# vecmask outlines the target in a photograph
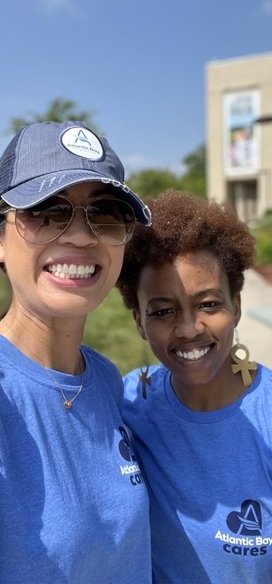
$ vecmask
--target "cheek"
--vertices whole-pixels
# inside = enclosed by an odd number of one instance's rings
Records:
[[[110,251],[110,256],[109,265],[108,276],[110,280],[114,285],[117,280],[120,274],[122,267],[124,256],[124,248],[120,246],[121,247],[112,248]]]
[[[162,323],[157,323],[154,322],[150,323],[145,323],[144,327],[144,331],[146,339],[152,347],[158,346],[158,347],[164,344],[167,340],[169,335],[167,327],[163,326]]]
[[[116,248],[116,253],[113,259],[113,263],[115,266],[116,272],[118,272],[118,277],[122,268],[124,257],[124,247],[119,247],[121,248]]]
[[[20,236],[11,238],[5,238],[4,249],[4,260],[10,279],[20,280],[20,278],[24,279],[42,270],[42,266],[40,256],[43,251],[39,245],[31,248],[30,244],[27,244]]]
[[[235,326],[234,316],[230,314],[228,318],[218,323],[218,328],[215,327],[214,330],[215,336],[217,336],[219,340],[229,351],[233,343],[233,339]]]

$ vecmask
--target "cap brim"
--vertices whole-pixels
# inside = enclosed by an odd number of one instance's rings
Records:
[[[2,196],[3,200],[12,207],[20,209],[24,209],[29,208],[43,201],[57,193],[67,188],[82,182],[92,182],[96,181],[105,184],[109,184],[117,189],[119,196],[130,204],[134,211],[136,219],[144,225],[151,226],[151,214],[149,209],[134,192],[130,190],[128,186],[116,180],[110,179],[97,173],[81,170],[75,170],[73,171],[61,171],[37,177],[31,180],[21,184],[6,192]]]

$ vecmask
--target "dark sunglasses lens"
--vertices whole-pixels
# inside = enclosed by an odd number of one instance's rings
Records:
[[[108,245],[118,246],[119,245],[123,245],[129,241],[133,234],[135,223],[135,217],[134,212],[130,205],[124,201],[115,199],[100,199],[90,203],[87,208],[87,213],[88,223],[99,240]]]
[[[52,241],[61,235],[69,225],[73,217],[74,208],[71,202],[60,196],[54,196],[40,204],[28,209],[17,209],[15,217],[16,227],[19,234],[27,241],[31,243],[46,243]],[[129,241],[133,234],[135,223],[135,217],[134,212],[130,205],[124,201],[112,198],[107,199],[98,199],[90,203],[86,208],[86,215],[89,226],[93,232],[101,242],[115,246],[123,245]]]
[[[61,197],[53,197],[31,208],[22,210],[18,209],[16,212],[16,227],[20,235],[29,242],[34,243],[45,243],[51,241],[59,236],[64,231],[71,220],[73,213],[73,205]]]

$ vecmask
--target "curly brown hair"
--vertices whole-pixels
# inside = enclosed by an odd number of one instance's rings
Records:
[[[124,264],[116,286],[120,292],[126,307],[130,309],[138,308],[137,290],[141,273],[146,265],[157,266],[174,261],[178,255],[203,249],[209,249],[220,261],[222,268],[227,275],[232,298],[238,292],[242,290],[244,282],[244,271],[254,265],[255,259],[255,240],[245,223],[240,220],[231,208],[193,195],[173,190],[168,190],[155,199],[146,200],[152,214],[152,227],[147,227],[137,224],[133,238],[126,247]]]

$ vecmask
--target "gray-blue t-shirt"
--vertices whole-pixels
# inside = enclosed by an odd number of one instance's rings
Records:
[[[182,405],[172,390],[169,371],[162,366],[151,366],[146,376],[145,389],[139,378],[140,370],[135,370],[124,377],[125,387],[124,420],[134,433],[134,449],[146,476],[149,489],[154,580],[155,584],[271,584],[272,580],[272,371],[258,364],[257,376],[247,392],[239,399],[227,407],[212,412],[196,412]]]
[[[123,395],[122,380],[115,367],[106,359],[88,347],[81,347],[86,365],[83,389],[69,410],[64,410],[61,392],[42,367],[25,356],[4,338],[0,338],[0,584],[134,584],[151,583],[148,498],[135,456],[130,447],[127,432],[120,413]],[[81,376],[74,376],[52,371],[53,377],[62,388],[67,398],[73,397],[81,381]]]

